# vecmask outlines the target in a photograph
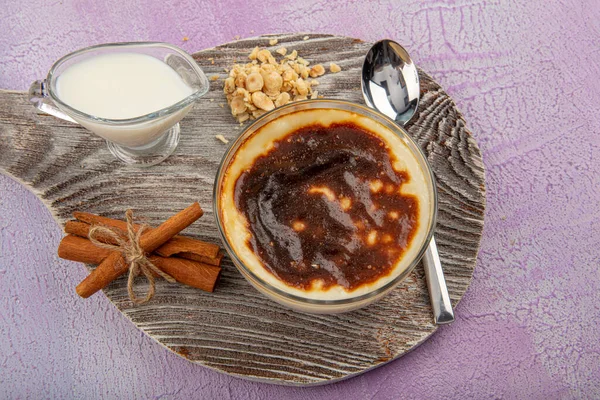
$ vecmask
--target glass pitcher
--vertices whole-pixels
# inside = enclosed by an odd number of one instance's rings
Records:
[[[68,121],[80,124],[95,134],[107,140],[109,150],[117,158],[125,163],[140,166],[151,166],[159,163],[168,157],[175,149],[179,141],[180,129],[179,122],[191,109],[195,101],[207,93],[209,86],[207,77],[191,56],[182,50],[169,44],[153,42],[134,42],[103,44],[78,50],[59,59],[51,68],[46,79],[37,81],[32,84],[29,91],[29,99],[40,111]],[[57,81],[65,70],[72,65],[96,56],[116,53],[137,53],[151,56],[169,65],[193,91],[190,95],[178,102],[167,107],[148,114],[126,119],[111,119],[103,118],[80,111],[62,101],[57,92]]]

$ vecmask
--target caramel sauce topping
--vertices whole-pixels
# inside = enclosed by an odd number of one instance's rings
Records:
[[[304,290],[310,289],[314,283],[320,281],[323,290],[337,284],[350,291],[389,275],[409,245],[418,227],[419,203],[415,196],[401,193],[401,188],[410,178],[407,172],[397,172],[392,166],[394,158],[386,143],[374,134],[352,123],[325,125],[315,124],[298,129],[275,143],[273,148],[267,154],[257,158],[249,169],[240,175],[235,184],[235,205],[248,221],[251,235],[248,244],[269,272],[288,285]]]

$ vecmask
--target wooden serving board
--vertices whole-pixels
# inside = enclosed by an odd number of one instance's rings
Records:
[[[277,38],[280,46],[298,50],[301,56],[313,63],[327,64],[333,60],[342,67],[342,72],[320,76],[319,93],[326,97],[363,103],[360,87],[360,67],[370,44],[356,39],[327,35],[290,34],[266,36],[241,40],[196,53],[194,57],[210,77],[218,75],[219,80],[211,80],[211,90],[181,123],[182,139],[175,153],[160,165],[147,169],[127,167],[112,157],[104,141],[79,126],[37,112],[22,92],[0,91],[0,170],[26,185],[48,206],[59,224],[63,224],[78,209],[121,219],[126,208],[131,208],[153,225],[198,200],[206,215],[184,232],[189,235],[219,244],[212,208],[212,189],[215,173],[227,146],[214,138],[218,133],[232,140],[244,129],[230,116],[222,91],[225,69],[236,60],[243,63],[254,46],[268,46],[268,39]],[[210,294],[182,285],[158,281],[156,296],[147,305],[135,306],[128,300],[125,277],[115,281],[104,291],[109,300],[138,327],[166,347],[195,363],[241,377],[281,384],[309,385],[326,383],[352,376],[381,365],[408,352],[435,332],[423,270],[421,265],[393,292],[375,304],[354,312],[332,316],[307,315],[289,310],[262,296],[239,274],[229,259],[225,257],[222,277],[215,292]],[[484,167],[479,149],[452,100],[429,75],[421,71],[422,98],[418,114],[406,128],[423,148],[436,174],[439,196],[439,211],[436,237],[452,301],[456,306],[471,282],[482,231],[485,202]]]

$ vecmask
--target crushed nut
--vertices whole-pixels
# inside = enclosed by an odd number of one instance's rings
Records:
[[[293,50],[290,54],[286,56],[286,58],[291,60],[295,60],[298,54],[296,50]]]
[[[261,92],[255,92],[253,93],[252,94],[252,103],[258,108],[266,111],[270,111],[274,109],[275,107],[273,102],[265,93]]]
[[[301,57],[298,57],[297,60],[298,63],[305,66],[308,66],[310,63],[306,60]]]
[[[216,138],[225,144],[229,143],[229,139],[228,141],[223,135],[219,134],[220,135],[215,135],[215,139]]]
[[[272,46],[276,45],[278,43],[278,39],[272,39],[270,40],[269,41],[269,45]]]
[[[289,69],[289,70],[284,71],[282,75],[282,78],[284,82],[288,82],[297,80],[299,76],[298,75],[293,69]]]
[[[325,69],[322,64],[317,64],[310,69],[310,77],[315,78],[321,76],[325,74]]]
[[[259,48],[260,47],[256,46],[249,55],[249,59],[254,60],[256,60],[258,52],[259,52]]]
[[[258,111],[254,111],[253,110],[252,115],[255,119],[258,118],[266,113],[266,111],[260,110],[256,110]]]
[[[270,96],[273,95],[278,95],[282,86],[283,82],[281,75],[277,71],[272,71],[264,76],[264,90],[266,94]]]
[[[257,53],[257,58],[260,62],[265,63],[269,62],[270,63],[272,55],[270,51],[266,49],[262,49],[264,50],[259,50],[258,55]]]
[[[227,94],[233,93],[235,90],[235,81],[233,77],[227,77],[229,78],[225,79],[224,89],[224,93]]]
[[[319,98],[323,98],[313,87],[320,85],[318,81],[310,78],[321,76],[326,72],[324,66],[320,64],[309,67],[310,63],[298,55],[296,49],[290,52],[284,47],[277,49],[272,53],[269,49],[255,47],[248,56],[250,62],[243,64],[235,64],[227,71],[228,75],[224,82],[223,92],[226,96],[232,115],[241,123],[248,120],[257,118],[269,111],[294,101]],[[275,38],[268,42],[272,45],[276,44]],[[283,56],[278,62],[274,55]]]
[[[219,75],[212,75],[210,79],[211,81],[215,81],[219,79]]]
[[[332,62],[330,64],[330,72],[332,73],[336,73],[341,71],[341,67],[338,65]]]
[[[235,79],[235,86],[240,88],[244,88],[247,77],[245,73],[244,72],[240,72]]]
[[[305,81],[303,80],[305,79],[299,78],[296,82],[295,90],[297,94],[302,95],[307,95],[308,93],[308,87]]]
[[[263,78],[261,74],[257,72],[252,72],[247,76],[246,81],[246,89],[250,92],[254,92],[259,91],[263,88],[264,82]]]
[[[242,96],[234,96],[230,104],[232,115],[235,116],[241,114],[245,112],[247,107]]]
[[[288,103],[289,102],[291,97],[290,97],[289,93],[285,92],[281,93],[280,93],[278,97],[275,99],[274,103],[276,107],[279,107]]]

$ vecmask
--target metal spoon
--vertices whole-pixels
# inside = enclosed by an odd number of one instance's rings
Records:
[[[386,39],[375,43],[368,52],[362,68],[362,90],[366,105],[384,114],[403,127],[414,115],[418,106],[420,94],[420,88],[418,72],[407,51],[397,43]],[[422,260],[424,265],[435,324],[446,324],[454,321],[454,316],[436,244],[433,236]]]

